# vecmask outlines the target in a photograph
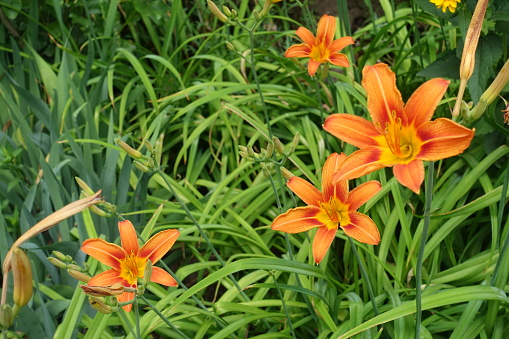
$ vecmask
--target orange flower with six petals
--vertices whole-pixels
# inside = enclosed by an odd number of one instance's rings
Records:
[[[341,67],[349,67],[350,64],[346,55],[338,52],[349,45],[354,44],[353,38],[349,36],[334,40],[336,21],[335,17],[324,14],[318,22],[317,36],[315,37],[308,29],[301,27],[295,32],[304,43],[292,46],[285,52],[285,57],[309,57],[308,68],[309,75],[313,76],[316,72],[320,64],[328,62]]]
[[[351,114],[333,114],[325,120],[324,129],[338,138],[361,149],[349,156],[335,175],[333,180],[347,180],[357,178],[379,169],[394,166],[393,171],[397,180],[417,194],[424,179],[424,168],[423,161],[433,161],[458,155],[468,148],[475,132],[446,118],[439,118],[433,121],[429,121],[450,83],[442,78],[431,79],[419,87],[404,105],[399,91],[396,86],[396,76],[385,63],[372,66],[366,66],[363,70],[363,79],[362,84],[367,93],[367,106],[373,122]]]
[[[143,278],[146,265],[149,258],[153,264],[163,257],[169,249],[173,246],[179,235],[179,231],[172,229],[161,231],[153,236],[140,248],[138,242],[136,231],[130,221],[126,220],[118,223],[121,241],[121,246],[111,243],[99,238],[89,239],[83,242],[82,247],[82,251],[104,264],[112,268],[93,277],[88,283],[89,286],[109,286],[119,283],[127,287],[136,287],[138,278]],[[152,269],[151,281],[167,286],[177,286],[177,282],[169,273],[162,269],[154,266]],[[134,299],[134,293],[125,292],[118,296],[119,302],[125,302]],[[123,306],[125,311],[129,312],[132,308],[132,304]]]
[[[320,191],[304,179],[294,176],[287,182],[287,186],[309,206],[298,207],[278,216],[271,225],[271,229],[288,233],[297,233],[306,231],[318,227],[312,244],[314,261],[318,264],[323,259],[336,235],[339,226],[349,236],[360,242],[375,245],[380,242],[380,234],[373,220],[367,216],[356,211],[356,210],[374,196],[381,188],[379,181],[368,181],[349,192],[347,181],[343,180],[333,183],[334,173],[339,169],[346,157],[344,154],[333,153],[327,158],[322,171],[322,191]]]

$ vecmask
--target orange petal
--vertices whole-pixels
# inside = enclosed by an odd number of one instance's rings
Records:
[[[168,252],[175,242],[180,234],[178,230],[173,229],[169,229],[160,232],[151,237],[142,247],[139,252],[139,257],[142,258],[150,259],[154,265],[157,261],[161,258]]]
[[[125,302],[130,301],[134,299],[134,293],[125,292],[123,293],[117,297],[119,302]],[[129,304],[122,307],[126,312],[130,312],[132,308],[132,304]]]
[[[94,276],[88,283],[89,286],[110,286],[117,283],[121,283],[126,286],[124,279],[120,277],[119,273],[120,272],[113,269],[110,269]]]
[[[328,202],[330,199],[330,197],[336,197],[342,202],[346,202],[348,197],[348,185],[347,181],[343,180],[339,181],[335,184],[333,184],[333,177],[342,164],[346,158],[346,156],[344,153],[338,154],[333,152],[327,159],[322,170],[322,185],[323,197],[322,201]]]
[[[138,254],[139,246],[136,232],[132,223],[128,220],[125,220],[118,222],[118,227],[120,235],[122,247],[127,254],[133,253]]]
[[[341,53],[333,53],[335,54],[331,54],[329,58],[331,63],[337,66],[344,67],[349,67],[350,65],[349,61],[346,55]]]
[[[285,53],[285,57],[308,57],[310,56],[311,48],[306,44],[300,44],[298,45],[294,45],[287,49]]]
[[[376,225],[372,219],[365,215],[361,213],[352,211],[353,212],[349,212],[350,224],[341,227],[347,235],[362,243],[373,245],[377,245],[380,241],[380,234],[378,229]]]
[[[301,27],[297,29],[296,33],[303,42],[308,45],[311,46],[315,44],[315,38],[313,34],[306,28],[305,27]]]
[[[287,182],[287,186],[308,205],[316,206],[318,207],[320,206],[319,202],[322,201],[322,193],[315,187],[307,181],[299,177],[294,176]]]
[[[303,232],[316,227],[323,226],[323,223],[316,219],[316,217],[321,210],[320,208],[313,206],[308,206],[304,207],[300,207],[291,209],[285,213],[277,216],[271,226],[272,230],[280,231],[288,233],[296,233]]]
[[[334,176],[333,181],[354,179],[388,166],[381,163],[380,158],[382,151],[376,147],[368,147],[357,151],[348,156],[339,170]]]
[[[398,164],[394,166],[393,171],[394,175],[400,184],[410,189],[417,194],[419,194],[421,185],[424,180],[424,166],[422,160],[415,160],[407,164]]]
[[[328,229],[330,228],[324,226],[319,228],[318,229],[315,235],[312,246],[313,250],[313,256],[316,263],[319,264],[322,260],[326,254],[330,247],[334,239],[337,232],[337,228],[333,229]]]
[[[349,36],[345,36],[345,37],[340,38],[333,41],[331,45],[330,45],[328,49],[332,52],[338,52],[345,48],[345,47],[349,45],[354,44],[354,42],[353,38]]]
[[[323,128],[330,133],[339,139],[344,141],[359,148],[364,148],[370,146],[379,146],[375,138],[381,135],[375,128],[372,122],[358,116],[350,114],[339,113],[337,114],[333,114],[326,118]]]
[[[312,61],[314,60],[309,60],[308,65],[308,72],[310,76],[313,76],[316,72],[320,64],[320,62]]]
[[[82,245],[81,250],[85,253],[104,264],[118,270],[120,269],[120,264],[119,260],[125,259],[126,253],[123,248],[115,244],[109,243],[102,239],[95,238],[85,240]]]
[[[396,86],[396,79],[395,75],[386,64],[379,63],[373,66],[365,66],[363,70],[363,75],[362,86],[366,89],[368,109],[374,123],[379,123],[382,128],[385,128],[386,123],[390,121],[390,114],[394,111],[401,120],[403,125],[407,125],[407,120],[403,106],[402,96]]]
[[[450,82],[440,78],[436,78],[428,81],[421,85],[412,95],[408,100],[404,108],[409,124],[413,123],[415,127],[417,127],[431,119]]]
[[[375,195],[382,189],[381,185],[377,180],[372,180],[362,184],[358,186],[350,192],[347,203],[349,206],[349,211],[355,211],[361,206],[369,200]]]
[[[422,160],[438,160],[458,155],[468,148],[474,135],[474,131],[456,123],[449,119],[445,118],[440,118],[430,122],[428,122],[422,125],[417,128],[417,135],[422,141],[421,149],[416,158]]]
[[[320,19],[318,23],[317,34],[316,39],[318,43],[323,41],[326,47],[331,45],[334,39],[336,24],[336,19],[335,17],[324,14]]]
[[[175,279],[166,271],[161,268],[154,266],[152,269],[152,275],[150,280],[153,282],[166,286],[176,286],[178,285]]]

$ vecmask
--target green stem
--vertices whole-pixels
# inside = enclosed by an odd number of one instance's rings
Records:
[[[187,336],[168,320],[165,315],[161,313],[147,298],[142,295],[140,297],[146,304],[148,306],[168,325],[169,326],[183,338],[188,339],[190,338]]]
[[[434,162],[430,161],[428,164],[428,170],[425,188],[425,199],[424,222],[417,262],[416,267],[416,327],[415,338],[420,339],[420,329],[422,317],[422,291],[421,287],[422,283],[422,267],[424,252],[430,221],[430,214],[432,202],[433,184]]]
[[[360,268],[361,274],[366,284],[373,308],[374,314],[376,317],[379,313],[374,294],[371,282],[368,274],[363,263],[357,250],[356,247],[355,243],[351,237],[348,237],[348,239]]]
[[[136,337],[137,339],[141,339],[140,320],[139,309],[138,304],[137,297],[135,297],[133,305],[135,313],[136,329]]]

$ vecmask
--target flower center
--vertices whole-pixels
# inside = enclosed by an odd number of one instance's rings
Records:
[[[348,213],[348,206],[335,197],[331,197],[329,202],[320,202],[320,206],[321,210],[317,217],[317,219],[325,225],[329,229],[337,229],[338,225],[345,226],[350,223],[350,219]]]
[[[388,164],[399,163],[408,163],[413,160],[420,150],[420,144],[416,136],[415,129],[413,126],[403,126],[401,118],[397,117],[396,112],[393,110],[389,116],[390,121],[385,123],[385,128],[382,128],[378,122],[376,125],[383,138],[380,142],[381,145],[387,146],[391,154],[381,157],[384,158],[383,162]]]
[[[134,252],[128,255],[120,261],[120,277],[124,279],[131,285],[135,285],[138,278],[143,278],[147,260],[143,258],[138,257]]]
[[[318,42],[318,43],[312,46],[312,49],[310,54],[310,58],[314,61],[322,63],[325,62],[329,62],[330,52],[326,47],[324,43],[325,42]]]

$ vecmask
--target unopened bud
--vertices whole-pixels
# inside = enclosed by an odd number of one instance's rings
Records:
[[[250,157],[255,158],[256,156],[256,154],[251,146],[248,146],[247,148],[248,154]]]
[[[210,0],[207,1],[207,2],[209,9],[214,15],[219,20],[224,23],[226,23],[228,22],[228,18],[225,14],[221,12],[215,3]]]
[[[256,10],[253,10],[253,17],[254,17],[256,21],[260,21],[261,20],[260,15]]]
[[[265,157],[267,158],[271,158],[273,154],[274,148],[274,143],[270,141],[267,145],[267,148]]]
[[[26,305],[32,297],[33,289],[33,282],[31,265],[30,261],[28,257],[22,249],[16,248],[13,252],[12,260],[11,261],[13,276],[14,287],[13,290],[13,299],[15,304],[20,307]]]
[[[274,147],[277,153],[283,155],[285,152],[285,150],[281,142],[278,137],[273,137],[273,139]]]
[[[77,265],[73,264],[68,264],[67,267],[67,269],[72,270],[81,271],[81,267]]]
[[[297,147],[299,143],[300,138],[300,134],[297,132],[294,137],[292,141],[292,145],[290,149],[290,153],[293,153]]]
[[[252,159],[247,152],[239,151],[239,155],[243,158],[250,159]]]
[[[227,6],[222,6],[223,11],[226,16],[230,17],[232,14],[230,10]]]
[[[83,180],[78,177],[75,177],[75,180],[83,191],[85,197],[91,196],[95,193]]]
[[[235,46],[230,42],[228,41],[226,41],[225,44],[228,49],[235,52],[236,50]]]
[[[236,20],[238,15],[237,11],[234,9],[232,9],[231,12],[231,16],[232,20]]]
[[[114,312],[118,311],[119,308],[117,307],[110,306],[106,304],[105,303],[102,298],[93,297],[89,297],[89,301],[92,307],[98,311],[104,314],[110,314]]]
[[[61,268],[67,268],[67,264],[58,259],[54,257],[47,257],[48,261],[55,266]]]
[[[146,173],[148,173],[151,171],[146,166],[141,163],[137,161],[134,161],[134,166],[139,170]]]
[[[62,261],[68,261],[72,261],[72,258],[69,260],[69,256],[62,253],[62,252],[54,250],[52,253],[56,258]]]
[[[122,140],[120,139],[115,139],[116,142],[122,149],[123,150],[132,157],[136,159],[139,159],[143,157],[143,155],[141,152],[134,149]]]
[[[93,278],[82,272],[76,270],[68,269],[68,274],[75,279],[82,282],[87,283]]]
[[[109,287],[105,286],[94,286],[82,285],[80,286],[84,292],[85,293],[90,296],[97,297],[101,297],[116,296],[120,295],[125,292],[124,291],[124,287],[121,283],[117,283]]]
[[[296,176],[292,174],[289,170],[284,167],[280,167],[280,171],[286,180],[289,181],[292,177]]]
[[[272,1],[270,0],[265,0],[265,2],[262,10],[260,14],[260,17],[263,18],[269,13],[270,8],[272,4]]]
[[[154,150],[154,148],[152,144],[147,140],[146,141],[145,139],[144,144],[148,151],[152,153]]]
[[[146,264],[143,279],[143,283],[141,284],[145,287],[149,285],[151,280],[152,275],[153,267],[152,261],[149,259]]]
[[[108,217],[112,215],[108,213],[102,209],[94,205],[93,205],[89,207],[90,211],[99,216],[104,217]]]
[[[13,324],[14,318],[13,312],[11,306],[7,304],[2,304],[0,307],[0,325],[2,329],[6,329],[8,328]]]

